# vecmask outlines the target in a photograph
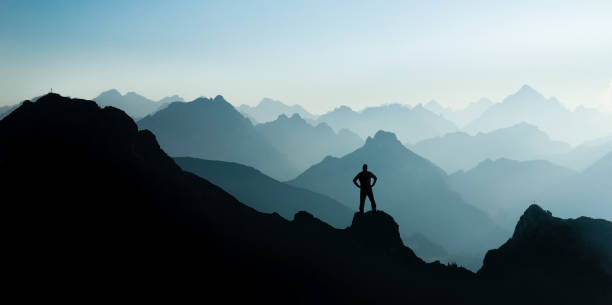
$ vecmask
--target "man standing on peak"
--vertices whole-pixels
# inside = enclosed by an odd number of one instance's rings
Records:
[[[363,164],[363,170],[354,177],[353,182],[360,190],[360,205],[359,209],[361,214],[365,213],[364,212],[364,206],[366,195],[369,199],[372,207],[372,211],[376,213],[376,204],[374,198],[372,189],[377,181],[377,177],[366,169],[368,168],[367,164]],[[374,179],[373,183],[370,185],[371,179]],[[357,180],[360,180],[358,185]]]

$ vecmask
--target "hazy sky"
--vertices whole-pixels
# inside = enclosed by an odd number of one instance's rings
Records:
[[[313,112],[321,112],[342,104],[358,109],[371,105],[395,102],[413,104],[435,99],[444,105],[459,107],[485,96],[497,101],[528,84],[547,96],[554,96],[571,108],[579,104],[595,106],[607,103],[608,110],[612,110],[612,1],[270,1],[26,1],[1,0],[0,5],[0,105],[9,104],[47,92],[51,88],[64,95],[92,98],[104,90],[116,88],[123,92],[134,91],[154,99],[177,93],[187,99],[221,94],[234,104],[256,104],[263,96],[278,99],[290,104],[300,103]]]

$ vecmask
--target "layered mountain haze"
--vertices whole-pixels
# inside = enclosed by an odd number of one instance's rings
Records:
[[[451,175],[449,180],[452,189],[456,191],[468,202],[488,213],[494,221],[505,229],[511,231],[522,212],[534,201],[539,202],[543,199],[542,194],[543,190],[554,190],[554,187],[578,173],[546,161],[518,161],[502,158],[494,161],[486,160],[480,163],[477,167],[465,172],[461,171]]]
[[[586,142],[574,148],[570,151],[564,154],[550,156],[550,160],[555,163],[580,171],[584,170],[592,165],[597,161],[604,157],[607,153],[612,152],[612,133],[611,135],[595,140]]]
[[[337,132],[337,133],[325,123],[320,123],[316,126],[309,125],[298,113],[288,117],[283,114],[278,117],[275,121],[256,125],[255,128],[278,150],[287,156],[291,162],[300,172],[305,170],[312,165],[321,161],[327,156],[339,157],[353,151],[363,145],[363,140],[357,135],[349,130],[343,129]]]
[[[409,106],[397,104],[392,104],[375,107],[369,107],[357,113],[347,106],[342,106],[320,116],[316,122],[324,122],[336,130],[344,129],[349,129],[364,138],[374,135],[378,130],[386,130],[395,133],[400,140],[405,143],[413,143],[425,139],[446,134],[457,130],[455,124],[436,114],[426,109],[421,104],[411,109]]]
[[[351,182],[353,178],[360,170],[362,164],[367,163],[371,171],[380,178],[374,189],[374,196],[379,207],[393,214],[400,225],[403,236],[410,236],[415,233],[420,233],[436,244],[443,245],[451,255],[467,254],[473,257],[483,257],[486,250],[501,244],[507,234],[492,222],[484,212],[470,205],[449,188],[447,175],[440,168],[409,150],[401,144],[393,133],[378,131],[374,137],[368,138],[364,146],[341,158],[327,157],[321,163],[314,165],[289,183],[326,195],[339,201],[350,207],[358,207],[359,191]],[[471,268],[478,268],[470,264]]]
[[[267,98],[263,98],[257,106],[241,105],[236,109],[255,122],[252,123],[264,123],[272,121],[276,119],[281,115],[284,115],[290,117],[296,114],[308,121],[312,121],[316,119],[316,116],[310,113],[301,106],[297,105],[290,106],[285,104],[280,101]]]
[[[451,121],[455,124],[461,128],[465,126],[469,123],[478,118],[487,110],[493,105],[492,101],[486,98],[482,98],[476,102],[470,104],[464,108],[458,109],[452,109],[449,107],[444,107],[437,102],[438,101],[433,100],[425,104],[424,107],[432,112],[437,114]]]
[[[213,183],[228,192],[247,205],[261,212],[268,213],[276,212],[286,219],[292,219],[295,214],[300,211],[306,211],[337,228],[344,228],[350,225],[351,218],[354,210],[326,196],[304,189],[280,182],[269,177],[251,167],[229,162],[204,160],[193,158],[181,157],[173,159],[183,170],[191,172]]]
[[[134,92],[129,92],[123,95],[115,89],[111,89],[102,93],[93,99],[95,101],[101,106],[111,106],[122,110],[135,119],[140,119],[165,107],[171,102],[185,101],[177,95],[166,97],[157,102],[156,102]]]
[[[557,155],[568,153],[571,148],[568,144],[558,141],[551,140],[548,136],[535,126],[525,123],[520,123],[513,126],[496,130],[488,133],[482,133],[472,136],[462,132],[447,134],[443,136],[425,140],[409,147],[417,153],[433,162],[444,169],[448,173],[453,173],[460,170],[468,170],[474,167],[480,162],[487,159],[505,158],[523,161],[527,160],[550,159]]]
[[[187,156],[205,159],[235,162],[255,167],[267,175],[280,180],[287,180],[296,176],[298,172],[285,155],[280,152],[262,135],[255,128],[249,120],[245,118],[238,112],[220,95],[213,99],[205,98],[199,98],[189,103],[172,103],[168,107],[137,122],[140,129],[149,129],[155,133],[162,148],[170,155],[174,157],[180,157]]]
[[[542,190],[541,199],[546,206],[557,211],[556,213],[562,217],[576,217],[584,215],[594,215],[598,218],[612,220],[612,151],[585,170],[547,189]]]
[[[612,115],[583,107],[571,112],[555,98],[547,98],[529,86],[525,85],[515,93],[507,97],[500,103],[495,104],[490,107],[477,119],[468,124],[463,130],[473,135],[479,132],[490,132],[496,129],[509,127],[518,123],[525,122],[536,126],[551,136],[552,139],[566,142],[575,145],[579,144],[585,141],[604,137],[612,132]]]

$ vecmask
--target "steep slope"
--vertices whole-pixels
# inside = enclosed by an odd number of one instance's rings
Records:
[[[582,217],[575,219],[560,219],[536,205],[531,205],[521,217],[517,224],[512,238],[498,249],[489,251],[486,255],[482,269],[478,273],[483,279],[490,280],[497,285],[510,285],[514,287],[513,291],[520,291],[524,294],[531,295],[529,302],[544,304],[552,302],[556,304],[555,298],[566,304],[608,304],[612,299],[612,240],[612,223],[607,221]],[[511,293],[504,295],[509,303],[520,304],[524,302],[524,297]],[[577,290],[585,293],[576,294]]]
[[[142,118],[156,111],[165,104],[159,103],[151,100],[134,92],[129,92],[122,96],[115,88],[102,93],[93,99],[97,103],[101,106],[110,106],[121,109],[133,118],[136,119]]]
[[[418,154],[430,160],[442,168],[448,173],[453,173],[459,170],[468,170],[474,167],[483,160],[505,158],[522,161],[528,160],[549,159],[554,155],[566,153],[570,150],[570,146],[565,143],[552,140],[535,126],[525,123],[521,123],[510,127],[500,129],[487,133],[480,133],[474,136],[463,133],[452,133],[439,137],[421,141],[410,147]]]
[[[261,212],[268,213],[276,212],[287,219],[292,219],[295,214],[300,211],[306,211],[315,215],[322,220],[338,228],[344,228],[349,225],[354,211],[329,197],[283,183],[266,176],[256,169],[235,163],[183,157],[173,159],[183,170],[191,172],[213,183],[228,192],[247,205]]]
[[[351,207],[358,207],[359,190],[352,184],[353,177],[360,171],[362,163],[367,163],[371,171],[378,176],[378,182],[374,189],[374,196],[380,208],[388,211],[395,216],[402,229],[402,235],[409,236],[417,232],[421,233],[433,242],[444,246],[452,254],[467,254],[483,258],[485,251],[498,245],[504,240],[505,234],[480,210],[467,204],[448,186],[445,173],[433,164],[405,148],[392,133],[380,131],[372,138],[368,138],[365,145],[357,150],[341,158],[328,157],[318,164],[313,166],[290,183],[331,197]]]
[[[93,101],[73,100],[50,94],[35,103],[27,102],[0,122],[0,140],[8,145],[0,153],[4,198],[15,198],[10,202],[3,202],[3,224],[8,228],[4,256],[11,264],[2,273],[13,280],[6,286],[13,292],[27,297],[24,290],[34,290],[48,298],[60,297],[77,298],[102,294],[105,298],[136,297],[141,300],[176,300],[177,295],[209,302],[263,301],[274,304],[283,304],[299,295],[298,303],[313,303],[323,300],[335,303],[381,302],[388,303],[471,303],[469,294],[475,295],[474,275],[466,270],[434,264],[425,264],[401,244],[397,224],[385,213],[357,215],[347,230],[337,230],[304,212],[299,212],[291,223],[276,215],[263,214],[245,206],[217,187],[194,175],[180,170],[160,148],[149,131],[138,131],[135,123],[122,111],[109,107],[101,110]],[[436,294],[431,295],[431,287],[435,287]]]
[[[336,130],[345,128],[355,132],[364,138],[374,135],[379,130],[386,130],[397,134],[398,138],[403,142],[412,143],[425,139],[446,134],[446,133],[456,131],[457,127],[451,122],[440,116],[431,112],[420,105],[413,108],[404,105],[394,104],[375,107],[369,107],[360,112],[356,112],[346,106],[342,106],[319,117],[316,122],[324,122]]]
[[[500,103],[493,105],[477,119],[467,125],[464,130],[472,135],[481,132],[489,132],[501,128],[505,128],[522,122],[526,122],[536,126],[548,134],[554,139],[563,141],[575,145],[579,144],[586,140],[599,138],[612,133],[612,116],[590,109],[580,108],[575,111],[570,111],[554,98],[546,98],[529,86],[525,85],[515,93],[507,97]]]
[[[449,180],[452,189],[458,192],[466,201],[488,213],[494,221],[508,231],[512,231],[516,221],[527,207],[534,201],[539,202],[543,199],[541,195],[542,191],[550,188],[568,179],[577,173],[566,168],[558,166],[546,161],[517,161],[502,158],[494,161],[486,160],[470,171],[465,172],[461,171],[451,175]]]
[[[357,135],[345,129],[341,130],[336,134],[326,123],[320,123],[316,127],[309,124],[297,114],[290,117],[281,114],[276,120],[268,123],[260,124],[255,126],[258,131],[279,151],[288,156],[289,160],[294,164],[300,172],[305,170],[312,165],[321,161],[326,156],[332,156],[339,157],[353,151],[363,145],[363,140]]]
[[[285,155],[281,153],[276,149],[255,129],[253,125],[219,95],[213,99],[200,98],[188,103],[172,103],[166,108],[154,114],[144,118],[138,122],[139,128],[151,130],[156,136],[162,148],[171,156],[188,156],[206,159],[235,162],[255,167],[275,179],[284,180],[295,177],[298,172]]]
[[[297,114],[301,117],[307,120],[313,120],[317,117],[310,113],[301,106],[297,105],[290,106],[285,104],[280,101],[268,98],[264,98],[259,104],[253,107],[246,105],[240,105],[237,110],[248,117],[259,123],[264,123],[272,121],[276,119],[281,115],[284,115],[289,117]]]

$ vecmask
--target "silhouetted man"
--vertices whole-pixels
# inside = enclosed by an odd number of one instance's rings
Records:
[[[373,194],[372,187],[377,183],[377,177],[372,173],[367,170],[367,164],[364,164],[361,172],[357,174],[353,180],[354,184],[360,189],[360,205],[359,209],[362,214],[364,213],[364,206],[366,195],[369,199],[372,207],[372,211],[376,213],[376,206]],[[371,179],[374,179],[373,183],[370,185]],[[358,185],[357,180],[360,180]]]

